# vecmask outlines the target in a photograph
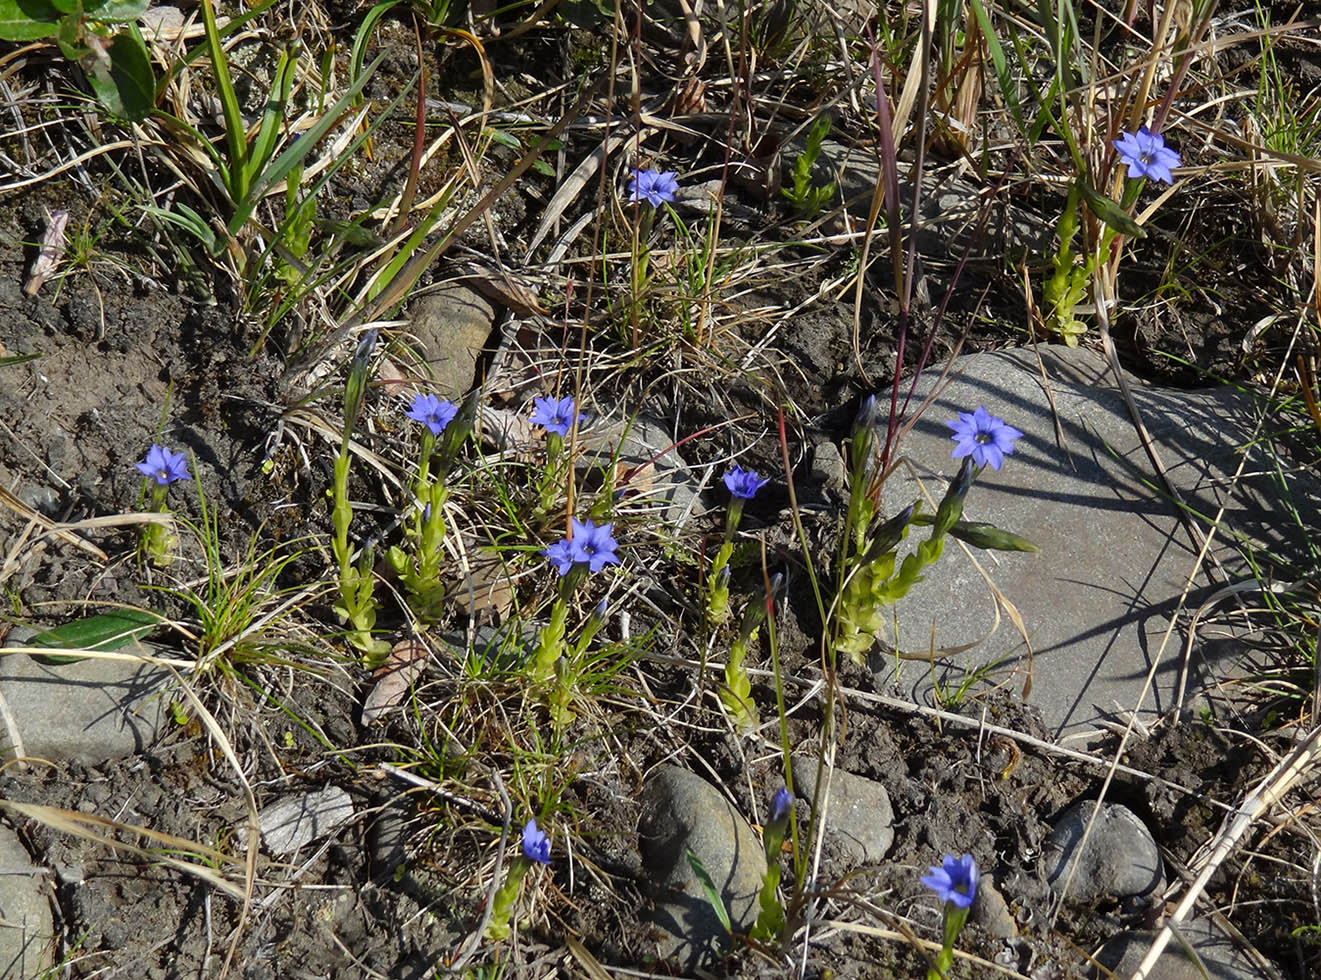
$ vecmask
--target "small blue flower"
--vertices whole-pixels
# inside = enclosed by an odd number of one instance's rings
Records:
[[[975,898],[978,879],[978,872],[974,858],[967,854],[957,858],[952,855],[944,855],[941,867],[930,866],[930,873],[920,879],[923,884],[935,892],[941,902],[952,903],[959,908],[965,909],[971,906]]]
[[[664,171],[635,169],[629,187],[630,201],[635,203],[645,200],[654,208],[659,208],[662,203],[674,203],[678,188],[677,173],[673,171]]]
[[[174,453],[162,446],[153,443],[144,460],[135,464],[136,469],[144,475],[153,478],[158,486],[166,486],[179,480],[191,479],[188,470],[187,460],[183,452]]]
[[[566,538],[539,552],[548,557],[561,577],[566,576],[577,561],[586,560],[581,557],[580,550],[575,547],[575,543]]]
[[[723,481],[733,496],[745,500],[752,499],[761,487],[770,482],[768,478],[760,478],[756,471],[750,470],[746,471],[736,465],[723,475]]]
[[[776,822],[787,820],[794,798],[792,793],[786,787],[782,787],[773,795],[770,818],[771,822]]]
[[[1006,424],[1001,418],[990,415],[984,406],[979,406],[974,413],[959,413],[958,420],[944,423],[954,431],[952,438],[957,442],[952,454],[954,459],[970,456],[978,466],[988,466],[997,471],[1001,468],[1004,456],[1014,451],[1013,442],[1022,437],[1024,433]]]
[[[573,538],[573,545],[578,554],[578,561],[588,563],[591,573],[598,573],[608,564],[619,564],[620,560],[616,552],[618,545],[612,534],[612,521],[598,526],[590,519],[582,523],[572,518]]]
[[[407,415],[411,419],[427,425],[433,435],[439,436],[458,413],[458,406],[447,400],[440,400],[433,394],[415,396]]]
[[[534,410],[531,420],[532,424],[544,427],[547,432],[564,437],[577,419],[576,403],[571,395],[562,399],[542,398],[538,397],[534,401]]]
[[[544,832],[538,829],[535,818],[530,818],[522,833],[522,847],[524,855],[531,861],[545,865],[550,864],[550,853],[551,847],[548,835]]]
[[[1136,133],[1126,134],[1120,139],[1113,142],[1122,162],[1127,165],[1130,177],[1140,178],[1147,177],[1167,183],[1173,183],[1171,168],[1179,166],[1181,162],[1180,154],[1166,146],[1162,134],[1152,134],[1144,124]]]

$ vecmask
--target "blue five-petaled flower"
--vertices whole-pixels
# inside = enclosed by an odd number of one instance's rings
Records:
[[[546,431],[564,437],[577,419],[576,403],[571,395],[561,399],[545,398],[538,397],[534,401],[534,412],[530,420],[532,424],[544,427]]]
[[[664,171],[635,169],[630,182],[630,201],[636,203],[646,200],[653,208],[659,208],[662,203],[673,203],[678,190],[677,173],[673,171]]]
[[[769,478],[760,478],[755,470],[744,470],[736,465],[723,475],[723,481],[730,492],[734,497],[746,500],[751,499],[763,485],[769,482]]]
[[[1180,154],[1166,146],[1163,136],[1158,133],[1151,133],[1144,124],[1136,133],[1126,134],[1120,139],[1113,142],[1122,162],[1127,165],[1131,177],[1140,178],[1147,177],[1167,183],[1173,183],[1171,168],[1179,166],[1181,162]]]
[[[793,794],[784,786],[777,790],[772,799],[770,819],[771,823],[787,820],[794,800]]]
[[[415,396],[407,415],[411,419],[427,425],[433,435],[439,436],[457,414],[458,406],[448,400],[440,400],[434,394],[420,395]]]
[[[572,537],[567,537],[540,552],[547,556],[556,568],[560,576],[566,576],[575,565],[586,565],[592,573],[600,572],[607,564],[619,564],[620,560],[616,552],[618,545],[612,534],[613,523],[609,522],[598,526],[591,519],[581,522],[575,518],[571,520]]]
[[[1004,456],[1014,451],[1014,441],[1022,437],[1022,432],[1004,422],[1001,418],[990,415],[984,406],[980,406],[972,413],[961,412],[957,420],[944,423],[954,431],[953,439],[957,442],[951,457],[958,459],[969,455],[978,466],[988,466],[997,471],[1001,468]]]
[[[525,856],[531,861],[545,865],[550,864],[550,851],[551,847],[549,837],[545,832],[538,829],[535,818],[530,818],[522,833],[522,849]]]
[[[941,867],[930,866],[930,873],[920,879],[922,883],[933,891],[942,902],[953,903],[956,907],[965,909],[971,906],[975,898],[978,879],[978,871],[973,856],[968,854],[958,857],[946,854],[943,859]]]
[[[166,486],[179,480],[191,479],[188,470],[187,460],[183,452],[175,453],[160,445],[152,444],[144,460],[135,464],[137,470],[146,476],[153,478],[158,486]]]

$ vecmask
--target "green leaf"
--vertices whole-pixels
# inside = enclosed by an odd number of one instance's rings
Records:
[[[164,620],[160,615],[145,610],[128,609],[95,615],[67,623],[34,637],[27,645],[47,649],[72,649],[102,651],[113,651],[152,632]],[[73,663],[88,658],[75,656],[47,655],[42,656],[34,655],[34,659],[47,664]]]
[[[65,16],[59,21],[56,36],[57,43],[65,57],[71,61],[79,61],[84,57],[93,53],[91,48],[83,42],[83,21],[77,16]]]
[[[1143,238],[1146,234],[1142,227],[1115,201],[1092,188],[1087,181],[1079,178],[1078,185],[1088,206],[1096,216],[1111,228],[1129,237]]]
[[[994,550],[1028,552],[1039,552],[1039,548],[1023,537],[1000,529],[988,523],[958,521],[950,528],[949,534],[975,547]]]
[[[154,107],[155,80],[146,46],[136,26],[131,25],[125,30],[121,30],[115,37],[110,47],[111,70],[110,74],[120,102],[122,116],[131,121],[141,121],[149,115]]]
[[[99,4],[94,0],[89,0],[85,7],[88,17],[104,23],[125,23],[134,22],[145,13],[149,6],[149,0],[107,0]]]
[[[732,934],[732,925],[729,914],[719,892],[716,888],[709,874],[698,857],[691,848],[687,848],[685,853],[689,864],[702,887],[713,909],[726,932]]]
[[[80,0],[50,0],[52,6],[68,19],[68,15],[73,15],[73,19],[80,27],[84,12]]]
[[[0,0],[0,40],[29,41],[51,36],[56,33],[60,13],[50,0]]]

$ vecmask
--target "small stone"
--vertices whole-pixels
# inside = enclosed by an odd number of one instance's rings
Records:
[[[1145,975],[1150,980],[1244,980],[1263,980],[1267,975],[1257,970],[1232,942],[1222,935],[1206,920],[1195,919],[1178,926],[1179,933],[1197,955],[1205,969],[1205,973],[1187,953],[1178,938],[1171,939],[1152,971]],[[1127,977],[1134,973],[1149,950],[1156,936],[1155,932],[1131,931],[1118,934],[1107,941],[1096,954],[1096,959],[1106,972],[1094,966],[1089,976],[1095,980],[1110,976]]]
[[[494,327],[496,312],[490,301],[465,286],[450,283],[415,301],[409,308],[409,332],[415,341],[415,348],[430,379],[428,391],[443,399],[460,400],[473,385],[478,361]]]
[[[757,897],[767,868],[762,843],[739,812],[706,780],[682,768],[667,765],[657,768],[643,789],[639,830],[641,856],[657,903],[651,918],[661,931],[656,950],[661,959],[677,961],[689,970],[729,949],[729,938],[714,911],[686,854],[691,850],[716,885],[736,931],[746,932],[757,919]]]
[[[887,789],[879,783],[836,768],[830,776],[826,837],[839,846],[853,866],[878,863],[884,859],[894,841],[893,812]],[[811,805],[817,781],[818,757],[805,755],[792,757],[795,793]]]
[[[352,819],[355,811],[350,795],[338,787],[330,786],[320,791],[308,793],[267,806],[259,812],[259,821],[263,844],[275,857],[283,857],[293,853],[315,840],[329,834]]]
[[[1017,925],[1003,896],[995,885],[990,874],[982,873],[978,881],[977,890],[970,915],[972,920],[981,926],[991,935],[997,938],[1008,939],[1015,937],[1018,933]]]
[[[1080,854],[1077,850],[1095,808],[1095,801],[1085,800],[1074,805],[1058,820],[1044,845],[1043,860],[1047,880],[1057,892],[1063,889],[1071,868],[1076,865],[1068,884],[1067,897],[1083,901],[1104,897],[1148,896],[1163,884],[1163,871],[1158,847],[1142,821],[1126,807],[1115,803],[1103,803]]]

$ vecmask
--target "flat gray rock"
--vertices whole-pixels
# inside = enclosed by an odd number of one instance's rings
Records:
[[[838,845],[852,866],[880,863],[888,853],[894,838],[892,805],[886,788],[881,784],[836,768],[830,776],[826,837]],[[793,756],[792,760],[795,792],[811,805],[816,784],[819,760],[814,756]]]
[[[1194,961],[1177,938],[1171,941],[1147,977],[1152,980],[1261,980],[1268,975],[1255,967],[1243,952],[1205,920],[1192,920],[1179,927],[1180,934],[1198,957]],[[1155,939],[1155,932],[1123,932],[1109,939],[1095,957],[1105,971],[1094,967],[1089,975],[1097,980],[1113,976],[1128,977],[1136,971]]]
[[[264,807],[259,814],[259,824],[263,844],[275,857],[287,857],[319,838],[329,835],[354,817],[355,809],[352,800],[347,792],[337,786],[329,786],[321,790],[294,796]],[[240,837],[246,839],[246,834],[240,829]]]
[[[32,864],[30,856],[13,830],[0,824],[0,977],[36,977],[51,966],[54,937],[54,928],[49,896],[54,892],[42,872]]]
[[[695,854],[719,891],[735,931],[746,933],[757,919],[757,898],[767,867],[761,842],[738,810],[708,781],[680,767],[660,766],[649,778],[643,790],[639,831],[641,856],[653,887],[656,904],[652,919],[661,932],[656,948],[661,959],[677,961],[688,970],[730,948],[728,939],[686,855],[689,849]]]
[[[1025,535],[1042,549],[1036,554],[973,551],[973,556],[1021,617],[1033,655],[1005,613],[998,616],[992,589],[956,541],[948,541],[945,555],[897,606],[898,649],[911,652],[978,644],[973,650],[942,660],[936,672],[948,693],[979,668],[994,665],[983,679],[1021,691],[1031,668],[1030,703],[1037,705],[1048,728],[1060,736],[1087,732],[1137,707],[1141,690],[1196,554],[1172,507],[1153,486],[1157,480],[1103,359],[1091,351],[1041,345],[1046,384],[1034,350],[974,354],[957,360],[951,381],[900,447],[937,503],[958,468],[946,422],[981,405],[1025,433],[1001,471],[984,470],[968,494],[964,517]],[[1209,516],[1226,503],[1225,526],[1287,557],[1291,545],[1264,446],[1250,450],[1243,482],[1229,488],[1243,446],[1250,444],[1259,409],[1256,399],[1226,387],[1194,391],[1150,389],[1134,382],[1136,400],[1170,477],[1192,507]],[[873,655],[878,683],[929,703],[935,701],[928,664]],[[1150,719],[1173,708],[1183,654],[1178,631],[1164,653],[1139,717]],[[885,512],[892,513],[920,496],[914,477],[902,465],[885,488]],[[1295,479],[1294,501],[1307,521],[1320,512],[1316,479]],[[1245,572],[1238,553],[1221,532],[1213,551],[1236,576]],[[1190,611],[1215,590],[1203,574],[1191,591]],[[916,406],[936,380],[933,370],[919,379]],[[1196,657],[1188,691],[1198,691],[1201,659]],[[915,529],[906,547],[926,537],[926,529]]]
[[[19,742],[25,756],[57,762],[74,760],[91,766],[142,752],[153,743],[169,716],[166,689],[172,680],[167,670],[140,662],[88,658],[76,663],[53,665],[40,662],[25,654],[0,655],[0,692],[10,713],[0,726],[0,757],[14,759]],[[150,651],[133,642],[116,652]],[[18,630],[13,631],[7,645],[17,645]]]
[[[1163,868],[1158,846],[1147,828],[1133,812],[1120,804],[1104,802],[1097,812],[1094,800],[1084,800],[1070,807],[1055,825],[1043,848],[1043,864],[1046,877],[1053,889],[1077,900],[1088,901],[1103,897],[1147,897],[1164,883]],[[1086,833],[1090,821],[1092,831]]]

